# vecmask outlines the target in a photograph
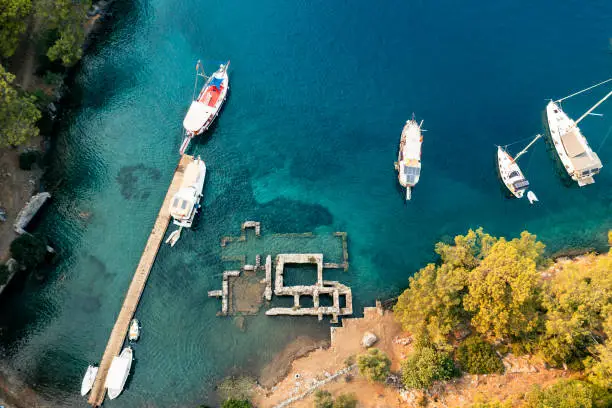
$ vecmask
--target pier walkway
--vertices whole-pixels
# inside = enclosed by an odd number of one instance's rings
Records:
[[[99,366],[98,373],[88,401],[92,406],[97,407],[101,406],[104,400],[106,392],[105,384],[108,371],[114,357],[119,355],[122,349],[129,326],[137,307],[148,277],[170,221],[171,217],[168,209],[173,196],[178,190],[181,184],[186,166],[193,161],[193,156],[183,155],[180,160],[167,193],[137,267],[111,334]]]

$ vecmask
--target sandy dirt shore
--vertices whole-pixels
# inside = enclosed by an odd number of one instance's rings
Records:
[[[318,349],[292,362],[287,375],[271,387],[272,377],[266,374],[266,383],[260,382],[261,386],[256,387],[253,398],[254,405],[259,408],[276,407],[292,398],[298,399],[285,406],[299,408],[311,408],[315,405],[313,389],[315,384],[325,380],[347,367],[346,360],[366,351],[361,342],[365,332],[374,333],[379,339],[374,346],[386,352],[392,360],[392,372],[400,372],[400,363],[412,350],[409,334],[403,331],[391,312],[366,307],[363,318],[343,319],[343,327],[331,328],[331,346],[326,349]],[[507,372],[503,375],[466,375],[447,383],[435,384],[426,399],[428,407],[467,407],[474,403],[494,400],[511,400],[514,406],[519,406],[524,395],[536,384],[546,387],[560,378],[572,376],[567,371],[547,369],[542,361],[534,357],[516,357],[509,355],[504,360]],[[402,392],[394,387],[369,382],[358,374],[354,367],[348,374],[343,374],[316,389],[327,390],[334,396],[345,393],[353,393],[359,402],[359,408],[415,407],[424,395],[420,392]],[[268,373],[278,367],[278,360],[265,368],[262,373]],[[290,358],[291,352],[283,352],[278,359]],[[288,351],[299,347],[300,341],[295,345],[288,345]]]

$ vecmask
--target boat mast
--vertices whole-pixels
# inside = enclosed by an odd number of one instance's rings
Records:
[[[587,111],[575,122],[575,126],[582,120],[587,116],[596,108],[608,98],[612,95],[612,91],[610,91],[606,96],[599,101],[592,107]]]
[[[566,99],[568,99],[572,97],[580,94],[596,87],[604,84],[610,81],[612,81],[612,78],[610,78],[606,80],[594,85],[577,92],[574,93],[563,98],[559,99],[554,102],[559,103]]]
[[[527,152],[527,150],[543,135],[539,134],[528,144],[528,145],[515,156],[513,160],[515,161],[522,155]]]

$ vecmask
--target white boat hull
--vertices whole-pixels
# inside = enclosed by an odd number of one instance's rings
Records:
[[[117,398],[122,392],[130,372],[133,358],[133,352],[130,347],[126,347],[121,352],[120,356],[114,357],[108,372],[105,385],[107,389],[108,395],[111,400]]]
[[[422,135],[421,126],[413,119],[408,121],[402,131],[398,156],[398,160],[396,166],[398,173],[398,180],[401,186],[406,189],[406,200],[410,200],[412,195],[411,189],[420,181],[421,161],[421,155]]]
[[[546,108],[546,115],[549,132],[553,145],[562,164],[568,175],[581,187],[590,184],[594,183],[593,175],[598,173],[601,166],[599,159],[589,146],[586,140],[573,120],[554,102],[550,101]],[[577,170],[573,161],[565,147],[562,138],[569,131],[574,131],[577,137],[577,141],[584,147],[586,153],[582,160],[587,160],[591,159],[600,163],[599,169],[595,169],[586,172]],[[579,160],[575,157],[574,160]]]
[[[206,174],[206,166],[203,160],[198,157],[194,162],[190,163],[185,171],[184,180],[179,189],[171,201],[169,211],[173,219],[173,223],[178,226],[184,228],[190,228],[200,207],[200,202],[202,197]]]
[[[133,319],[130,325],[128,336],[129,341],[136,341],[139,339],[140,333],[140,329],[139,322],[137,319]]]
[[[219,114],[227,98],[229,87],[229,77],[227,71],[229,64],[220,67],[210,78],[204,85],[197,99],[191,105],[183,122],[185,131],[185,135],[180,148],[180,155],[185,153],[192,139],[208,130]],[[213,78],[217,78],[221,79],[220,91],[216,100],[212,105],[203,98],[210,87],[210,83]]]
[[[97,376],[98,369],[99,368],[92,365],[89,365],[85,375],[82,382],[81,391],[81,395],[84,396],[91,391],[92,388],[95,381],[96,376]]]
[[[498,170],[502,181],[508,190],[517,198],[522,198],[529,184],[518,165],[510,155],[502,148],[498,146],[497,153]]]

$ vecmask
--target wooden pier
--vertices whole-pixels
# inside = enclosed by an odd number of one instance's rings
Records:
[[[173,196],[178,190],[181,184],[186,166],[193,161],[193,156],[183,155],[180,160],[167,193],[141,257],[112,331],[101,361],[95,382],[88,401],[92,406],[97,407],[101,406],[104,400],[106,392],[105,384],[108,371],[114,357],[119,355],[122,349],[129,326],[135,312],[160,246],[167,230],[171,217],[169,211],[170,202]]]

